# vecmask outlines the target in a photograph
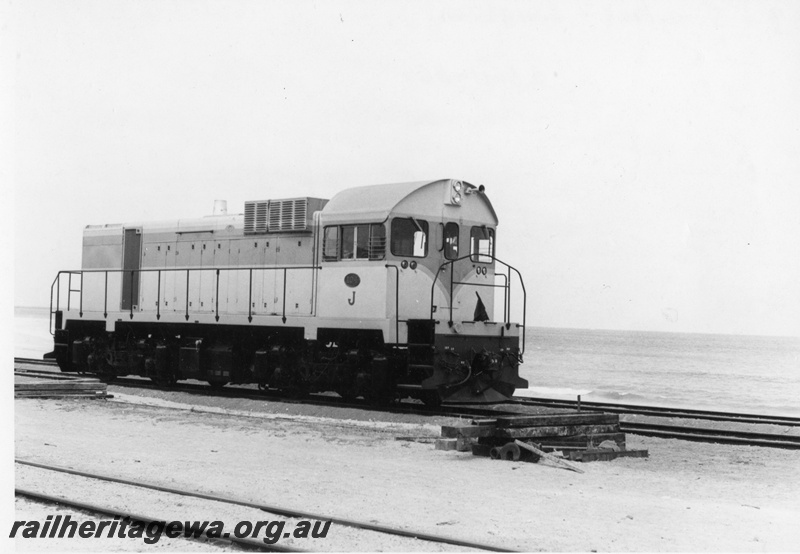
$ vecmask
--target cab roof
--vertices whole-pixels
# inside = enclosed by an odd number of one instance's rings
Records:
[[[461,180],[463,200],[460,206],[444,201],[455,179],[440,179],[432,181],[422,181],[364,186],[346,189],[334,196],[321,211],[324,224],[367,222],[383,222],[391,215],[426,216],[433,218],[448,217],[454,218],[471,211],[467,205],[466,191],[477,193],[479,188]],[[497,225],[497,216],[489,200],[481,190],[480,194],[469,194],[469,196],[480,198],[480,207],[488,209],[493,225]]]

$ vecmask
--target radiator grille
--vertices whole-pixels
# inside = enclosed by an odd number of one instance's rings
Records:
[[[245,203],[244,228],[245,234],[255,234],[266,233],[268,229],[267,212],[268,214],[269,201],[250,201]]]
[[[270,232],[306,231],[309,225],[308,216],[308,198],[298,198],[294,199],[261,201],[249,201],[245,203],[244,226],[244,234],[258,234]]]

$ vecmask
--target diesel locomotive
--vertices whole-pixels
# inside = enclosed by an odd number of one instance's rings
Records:
[[[518,375],[524,349],[525,289],[519,271],[495,257],[497,217],[483,187],[453,179],[429,181],[358,187],[344,190],[329,200],[309,197],[245,202],[244,213],[230,216],[222,206],[212,216],[168,221],[88,226],[84,229],[81,270],[59,271],[51,288],[50,325],[54,340],[53,357],[63,372],[90,372],[107,379],[125,375],[141,375],[166,385],[185,379],[206,380],[212,387],[248,383],[296,394],[332,390],[347,398],[363,397],[378,403],[409,395],[427,402],[500,402],[528,383]],[[512,292],[522,305],[522,322],[511,322]]]

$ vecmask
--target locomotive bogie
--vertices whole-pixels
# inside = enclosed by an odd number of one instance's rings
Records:
[[[450,180],[348,189],[328,201],[314,198],[246,202],[244,216],[223,215],[171,222],[92,226],[85,228],[82,270],[59,273],[51,292],[55,357],[64,371],[87,371],[107,376],[136,374],[168,384],[181,379],[202,379],[217,387],[230,383],[253,383],[299,393],[332,390],[346,397],[363,396],[384,402],[397,394],[466,402],[488,402],[505,398],[528,383],[519,378],[521,324],[511,323],[511,279],[518,275],[524,305],[524,287],[518,272],[495,258],[496,216],[481,186]],[[494,303],[497,288],[502,292],[502,309]],[[500,263],[506,273],[495,274]]]

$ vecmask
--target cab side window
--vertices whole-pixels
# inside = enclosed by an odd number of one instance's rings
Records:
[[[410,218],[394,218],[391,224],[391,253],[397,256],[418,257],[424,257],[427,255],[428,241],[428,225],[427,221]]]
[[[342,237],[341,246],[341,254],[340,258],[343,260],[351,259],[365,259],[368,257],[369,225],[346,225],[341,227],[341,233]]]
[[[449,260],[454,260],[458,258],[459,225],[453,222],[449,222],[444,225],[443,234],[443,247],[444,257]]]
[[[369,260],[381,260],[385,258],[386,240],[386,229],[384,224],[372,224],[370,227],[369,252]]]
[[[482,263],[492,263],[494,254],[494,233],[493,229],[482,226],[472,226],[470,236],[470,256],[472,261]]]
[[[323,260],[328,261],[334,261],[338,259],[338,244],[339,246],[338,238],[339,226],[330,226],[324,228],[323,249]]]
[[[324,228],[323,249],[323,259],[327,261],[348,260],[384,260],[386,239],[385,226],[381,224],[360,224],[356,225],[328,226]]]

